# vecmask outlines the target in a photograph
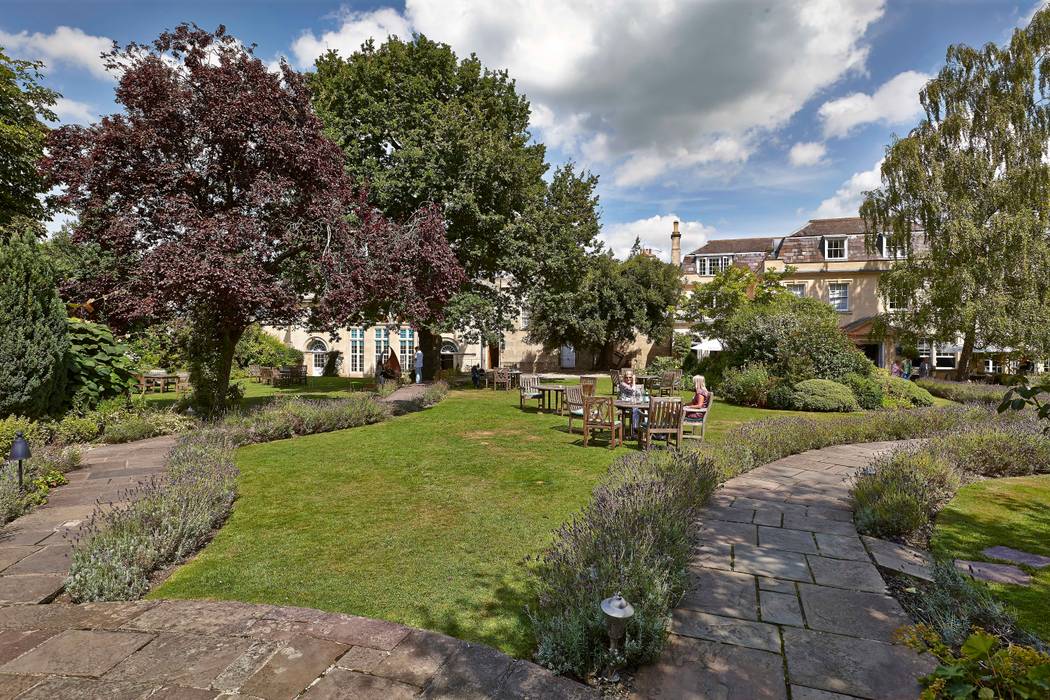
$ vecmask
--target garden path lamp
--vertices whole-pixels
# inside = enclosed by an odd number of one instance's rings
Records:
[[[11,451],[9,457],[9,461],[17,461],[18,467],[18,479],[19,489],[22,490],[23,486],[23,461],[29,459],[31,455],[30,449],[22,431],[18,431],[13,442]]]
[[[605,618],[606,626],[610,641],[610,651],[615,655],[619,650],[624,637],[628,620],[634,615],[634,607],[617,592],[614,596],[604,599],[601,603],[601,608]],[[611,668],[604,673],[607,679],[614,682],[619,679],[619,674]]]

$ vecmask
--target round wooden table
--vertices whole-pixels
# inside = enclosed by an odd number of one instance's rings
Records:
[[[620,411],[620,418],[624,425],[626,431],[629,427],[632,439],[636,439],[634,435],[633,424],[632,426],[633,410],[638,409],[642,415],[648,412],[649,406],[648,397],[645,401],[614,400],[614,406]]]

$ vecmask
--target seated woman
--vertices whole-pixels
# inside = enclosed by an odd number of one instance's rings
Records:
[[[621,380],[618,395],[618,400],[639,403],[645,401],[644,387],[636,383],[633,372],[624,372],[621,376]],[[632,408],[631,433],[630,437],[634,439],[637,428],[641,421],[641,409],[637,408]]]
[[[693,375],[694,392],[694,396],[690,404],[682,408],[688,419],[690,413],[696,415],[704,411],[709,407],[712,394],[706,387],[704,375]]]

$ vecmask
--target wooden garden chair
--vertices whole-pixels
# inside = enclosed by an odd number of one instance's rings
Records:
[[[500,367],[493,370],[493,386],[494,390],[499,390],[501,385],[502,385],[504,389],[509,391],[511,387],[511,376],[509,368]]]
[[[543,395],[538,388],[539,380],[538,375],[526,375],[522,374],[520,378],[519,391],[519,405],[523,410],[526,400],[538,400],[537,409],[539,410],[542,406]]]
[[[617,419],[615,405],[612,397],[583,397],[583,443],[584,447],[588,446],[590,434],[595,431],[608,431],[610,435],[610,449],[623,444],[623,424]]]
[[[250,380],[256,382],[260,382],[261,378],[262,370],[262,366],[258,365],[249,365],[247,374]]]
[[[175,390],[177,394],[187,394],[191,391],[190,376],[189,372],[178,372],[176,381]]]
[[[609,371],[609,375],[612,382],[612,388],[611,392],[614,396],[618,394],[619,390],[620,380],[620,371],[615,369]]]
[[[683,414],[682,399],[678,397],[654,397],[650,397],[650,404],[646,420],[641,429],[641,441],[643,449],[647,449],[651,446],[654,439],[664,439],[669,447],[672,439],[677,447],[681,445],[683,430]]]
[[[659,396],[675,396],[677,389],[676,372],[672,371],[668,371],[661,374],[659,385],[657,392]]]
[[[571,385],[566,387],[564,394],[564,408],[567,412],[568,416],[568,428],[570,433],[572,433],[574,419],[582,420],[584,416],[584,400],[587,395],[585,394],[582,386],[573,386]]]
[[[590,387],[590,395],[594,395],[596,390],[597,378],[595,377],[580,377],[580,385],[583,387]]]
[[[706,432],[706,422],[714,399],[713,394],[706,405],[702,408],[692,408],[687,406],[683,408],[683,426],[690,429],[686,432],[683,432],[683,437],[687,439],[698,439],[703,442]],[[696,435],[696,427],[699,426],[701,431],[699,436]]]

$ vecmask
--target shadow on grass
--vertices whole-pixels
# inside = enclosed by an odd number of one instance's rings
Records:
[[[484,573],[476,573],[473,578],[473,590],[486,590],[490,597],[483,604],[467,595],[458,595],[453,602],[454,609],[436,612],[420,604],[414,609],[424,628],[441,632],[457,638],[480,643],[496,648],[519,658],[529,658],[536,648],[525,607],[534,604],[527,582],[527,574],[516,579]]]

